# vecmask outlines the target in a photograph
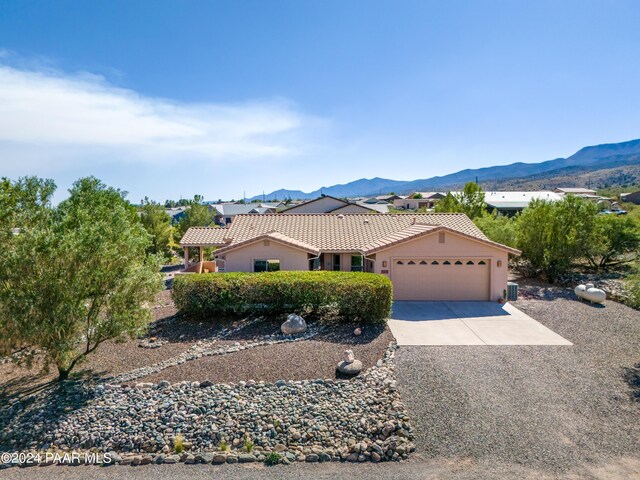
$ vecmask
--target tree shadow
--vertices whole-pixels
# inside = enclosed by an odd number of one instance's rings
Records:
[[[84,382],[77,378],[73,378],[62,382],[50,378],[45,381],[33,381],[39,376],[26,376],[6,383],[2,387],[10,387],[10,394],[0,397],[0,446],[0,451],[14,451],[32,448],[43,450],[50,448],[51,444],[45,440],[57,427],[63,421],[67,421],[74,412],[82,408],[95,396],[95,392],[91,389],[84,388]],[[79,439],[76,445],[67,445],[73,448],[82,448],[89,439]]]
[[[633,400],[640,403],[640,362],[633,367],[629,368],[623,368],[623,378],[629,386],[631,391],[630,393]]]

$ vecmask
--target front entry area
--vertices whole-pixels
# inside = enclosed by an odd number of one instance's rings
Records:
[[[489,300],[490,290],[490,259],[454,258],[396,258],[392,260],[391,279],[393,283],[394,295],[395,300],[431,301],[436,300],[449,300],[484,301]]]

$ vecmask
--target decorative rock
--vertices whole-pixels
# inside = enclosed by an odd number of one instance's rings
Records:
[[[337,366],[338,371],[346,375],[357,375],[362,370],[363,366],[361,360],[353,360],[352,362],[348,362],[344,361],[339,363]]]
[[[362,329],[359,327],[354,330],[354,335],[356,336],[360,336],[362,333]]]
[[[239,454],[238,459],[239,463],[251,463],[256,461],[256,457],[254,455],[250,454]]]
[[[216,464],[222,464],[227,462],[227,456],[223,454],[214,454],[211,463]]]
[[[303,317],[295,314],[290,314],[285,322],[281,326],[281,332],[287,335],[302,333],[307,330],[307,325]]]
[[[355,357],[352,350],[345,350],[343,354],[343,359],[344,363],[352,363],[355,361]]]

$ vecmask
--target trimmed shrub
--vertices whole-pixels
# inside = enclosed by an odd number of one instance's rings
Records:
[[[332,310],[343,321],[363,321],[371,323],[383,323],[390,313],[392,298],[392,282],[387,278],[379,274],[355,272],[304,271],[282,271],[278,272],[247,273],[235,272],[176,276],[173,285],[173,296],[176,306],[185,314],[195,317],[207,317],[218,314],[231,315],[295,313],[322,317]]]

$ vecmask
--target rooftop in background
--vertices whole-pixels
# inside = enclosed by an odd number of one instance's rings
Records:
[[[551,191],[532,191],[528,192],[508,191],[499,191],[495,192],[485,192],[485,201],[489,207],[500,209],[523,209],[528,206],[530,202],[534,200],[557,201],[562,200],[562,195]]]
[[[597,191],[593,189],[584,188],[580,187],[558,187],[553,190],[554,192],[562,194],[583,194],[596,195]]]

